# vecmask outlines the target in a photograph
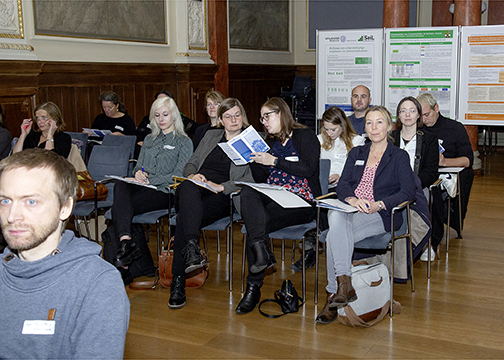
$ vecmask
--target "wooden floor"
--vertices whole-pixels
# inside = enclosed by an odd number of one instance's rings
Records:
[[[346,327],[336,322],[328,325],[315,324],[314,318],[325,302],[325,257],[322,258],[319,305],[314,305],[313,298],[314,269],[307,271],[307,304],[296,314],[290,314],[278,319],[266,319],[256,310],[246,315],[236,315],[234,310],[240,299],[241,237],[237,226],[235,230],[234,291],[228,292],[227,272],[228,262],[225,250],[217,255],[215,235],[209,236],[210,277],[204,287],[187,291],[187,304],[183,309],[173,310],[168,308],[169,290],[161,288],[154,291],[128,291],[131,303],[131,319],[126,343],[125,358],[132,359],[309,359],[337,359],[341,358],[384,359],[504,359],[504,150],[482,158],[485,176],[475,178],[462,239],[451,239],[449,254],[442,243],[441,259],[434,262],[430,281],[426,277],[426,263],[420,262],[415,263],[416,292],[411,293],[409,284],[395,284],[395,298],[403,305],[403,311],[368,329]],[[288,260],[278,265],[276,273],[266,278],[262,291],[262,298],[272,297],[275,290],[279,288],[283,279],[290,278],[301,291],[301,275],[290,271],[290,255]],[[280,259],[278,246],[275,253]]]

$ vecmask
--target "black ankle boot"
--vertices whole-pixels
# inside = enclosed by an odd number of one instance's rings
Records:
[[[186,303],[185,282],[185,275],[173,275],[172,282],[170,288],[169,308],[179,308],[183,307]]]
[[[247,283],[247,287],[244,295],[237,307],[235,311],[238,314],[246,314],[252,311],[256,306],[259,302],[261,295],[260,289],[262,284],[257,284]]]
[[[186,267],[185,272],[186,274],[191,272],[206,265],[206,262],[204,258],[198,245],[198,241],[196,239],[192,239],[188,241],[187,246],[183,249],[183,253],[185,258]]]
[[[130,239],[127,239],[120,241],[120,246],[117,251],[116,256],[113,264],[117,267],[130,265],[134,261],[141,257],[141,251],[134,241]]]
[[[316,254],[314,249],[313,248],[309,250],[305,250],[305,263],[306,269],[310,268],[314,266],[315,266],[316,260]],[[297,272],[302,272],[302,259],[303,261],[302,255],[299,260],[292,264],[290,266],[291,269]]]
[[[254,255],[255,263],[248,268],[251,273],[258,273],[267,268],[269,264],[270,257],[270,253],[267,248],[263,241],[257,241],[251,244],[251,250]]]

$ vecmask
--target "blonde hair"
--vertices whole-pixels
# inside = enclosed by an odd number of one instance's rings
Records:
[[[163,97],[154,101],[151,107],[149,118],[152,132],[152,138],[154,139],[160,134],[161,130],[158,124],[155,119],[155,113],[160,107],[167,106],[174,120],[174,128],[175,126],[174,134],[185,135],[184,128],[180,112],[175,102],[172,98],[168,97]]]

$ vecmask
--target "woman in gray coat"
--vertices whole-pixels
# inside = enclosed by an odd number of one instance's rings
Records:
[[[198,244],[200,229],[224,217],[229,215],[229,194],[239,189],[233,182],[238,181],[254,182],[249,165],[236,166],[220,147],[218,143],[228,141],[240,134],[243,129],[249,126],[245,111],[241,103],[237,99],[229,98],[223,101],[219,107],[217,113],[221,127],[207,131],[196,150],[185,166],[183,173],[184,177],[207,185],[215,191],[213,192],[190,181],[185,181],[177,188],[176,199],[178,206],[177,223],[174,242],[174,252],[172,269],[173,277],[170,291],[169,308],[181,308],[186,304],[185,281],[186,274],[206,265]]]

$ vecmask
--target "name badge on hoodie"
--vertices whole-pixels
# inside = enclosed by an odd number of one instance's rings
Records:
[[[55,331],[55,320],[25,320],[23,325],[22,334],[27,335],[53,335]]]
[[[363,166],[365,164],[364,160],[356,160],[355,165],[356,166]]]

